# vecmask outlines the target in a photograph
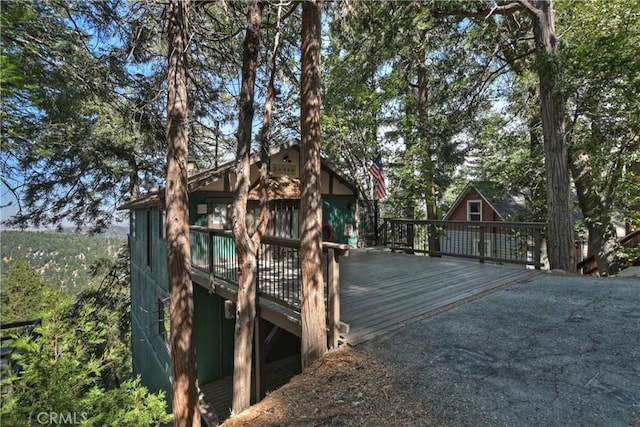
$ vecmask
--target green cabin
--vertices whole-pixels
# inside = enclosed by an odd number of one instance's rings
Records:
[[[130,210],[130,230],[129,243],[131,267],[132,352],[134,373],[141,376],[143,384],[153,391],[164,390],[170,404],[172,395],[169,338],[169,313],[164,191],[160,189],[128,202],[120,208]],[[225,299],[194,281],[194,316],[198,377],[201,389],[207,385],[231,377],[233,369],[234,319],[225,314]],[[270,153],[271,184],[268,193],[272,214],[267,234],[280,237],[300,238],[300,158],[299,143],[295,141],[274,147]],[[215,169],[189,170],[189,191],[190,221],[191,225],[220,230],[230,229],[235,178],[235,162],[230,162]],[[339,171],[322,160],[321,187],[323,206],[323,236],[325,240],[356,246],[357,240],[356,213],[357,193],[356,185]],[[299,337],[286,331],[278,334],[266,362],[299,355]],[[250,227],[258,215],[258,188],[251,188],[247,219]],[[236,251],[232,240],[222,241],[216,245],[216,258],[223,258]],[[251,182],[257,184],[259,174],[258,165],[259,155],[254,155],[251,161]],[[192,240],[192,258],[197,259],[199,248]]]

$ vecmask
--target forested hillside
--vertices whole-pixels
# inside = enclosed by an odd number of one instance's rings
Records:
[[[65,288],[72,294],[78,293],[87,286],[91,278],[90,269],[98,260],[106,258],[111,259],[115,258],[118,250],[126,241],[121,238],[95,236],[91,237],[85,235],[27,231],[3,231],[0,235],[2,263],[1,277],[4,282],[12,264],[18,260],[26,260],[32,268],[41,274],[42,278],[48,283]]]

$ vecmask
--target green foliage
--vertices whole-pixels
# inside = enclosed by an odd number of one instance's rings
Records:
[[[161,109],[154,92],[143,93],[137,82],[146,78],[138,78],[128,72],[125,59],[127,54],[116,40],[123,21],[119,15],[124,9],[115,1],[64,1],[30,2],[7,0],[2,3],[2,34],[0,38],[3,100],[0,175],[1,182],[18,200],[18,213],[6,222],[15,225],[60,225],[65,218],[79,226],[91,226],[97,231],[104,230],[111,221],[114,213],[113,207],[126,196],[136,192],[139,185],[138,173],[161,175],[164,137]]]
[[[119,250],[117,258],[110,260],[104,259],[92,268],[94,277],[101,278],[101,281],[93,281],[89,287],[78,294],[69,314],[79,322],[84,319],[100,325],[104,328],[105,340],[95,346],[92,350],[97,354],[108,354],[113,361],[101,373],[101,382],[107,389],[119,386],[122,380],[128,377],[132,371],[131,360],[131,305],[128,248],[124,244]]]
[[[56,287],[47,283],[23,260],[14,262],[2,286],[2,322],[43,317],[43,322],[29,335],[15,335],[10,345],[15,349],[11,360],[21,368],[19,372],[2,372],[1,389],[7,391],[2,397],[1,417],[4,425],[37,425],[51,417],[70,419],[90,425],[151,425],[169,422],[172,416],[166,414],[166,403],[163,395],[150,394],[135,378],[131,378],[129,281],[127,247],[121,246],[114,261],[103,259],[92,266],[91,273],[96,279],[90,286],[78,295],[74,303]],[[77,241],[79,236],[57,235],[66,239],[66,243]],[[83,244],[105,239],[88,238]]]
[[[622,268],[625,268],[633,266],[640,266],[640,244],[633,247],[623,248],[616,252],[616,257],[617,261],[619,261]]]
[[[94,276],[91,269],[94,264],[114,258],[123,243],[123,239],[118,238],[58,233],[9,231],[3,231],[1,235],[2,243],[2,279],[4,280],[14,264],[21,260],[26,260],[32,268],[38,272],[48,283],[55,284],[72,294],[80,292],[88,286]]]
[[[78,317],[69,317],[69,304],[58,302],[44,318],[42,325],[35,329],[35,334],[17,338],[13,344],[16,349],[12,357],[21,367],[20,373],[4,373],[2,380],[2,390],[12,390],[3,396],[1,412],[3,423],[7,425],[37,425],[40,414],[74,414],[86,421],[87,425],[150,425],[170,422],[171,416],[167,415],[163,396],[151,394],[135,380],[127,380],[115,387],[107,388],[100,382],[104,372],[113,364],[122,363],[121,357],[111,347],[100,353],[94,350],[103,345],[108,336],[107,329],[104,325],[93,320],[88,309]]]
[[[633,164],[640,161],[640,59],[638,52],[640,41],[640,5],[636,2],[594,0],[587,2],[561,1],[557,6],[560,29],[563,35],[562,65],[565,71],[563,84],[569,96],[569,115],[571,119],[568,127],[572,156],[588,158],[588,168],[585,172],[592,176],[592,186],[588,190],[589,194],[596,196],[602,206],[592,206],[585,212],[585,216],[620,211],[630,215],[629,208],[640,203],[638,184],[633,173],[629,173]]]
[[[474,46],[474,35],[460,20],[434,14],[434,10],[442,6],[436,2],[385,2],[363,1],[355,3],[345,18],[343,10],[336,10],[331,25],[329,53],[326,63],[328,73],[323,122],[326,146],[334,161],[349,170],[351,175],[360,178],[362,192],[366,197],[372,195],[373,183],[366,172],[372,161],[380,152],[383,156],[391,191],[386,206],[392,208],[386,214],[420,216],[436,203],[433,195],[445,192],[457,167],[462,164],[480,122],[478,115],[488,106],[487,97],[492,89],[484,80],[490,77],[490,61],[473,51],[484,47]]]
[[[50,308],[55,300],[65,299],[59,290],[46,283],[37,272],[32,269],[26,261],[21,260],[14,263],[10,269],[6,278],[2,283],[2,287],[0,291],[0,299],[2,311],[2,323],[36,319],[43,316]]]

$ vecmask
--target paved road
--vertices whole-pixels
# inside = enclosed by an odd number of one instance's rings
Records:
[[[559,275],[549,273],[419,322],[359,346],[396,366],[396,379],[402,388],[412,391],[426,406],[438,422],[444,425],[467,426],[640,426],[640,278],[614,278],[600,279]]]

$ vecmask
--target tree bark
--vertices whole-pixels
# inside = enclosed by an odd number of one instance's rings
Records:
[[[251,366],[253,346],[253,337],[256,314],[257,272],[257,244],[251,239],[246,222],[247,201],[250,184],[250,171],[251,133],[254,114],[254,95],[260,32],[264,3],[258,0],[254,0],[249,4],[248,21],[243,49],[242,79],[239,106],[239,120],[233,228],[240,270],[235,329],[233,391],[232,414],[238,414],[250,406],[251,390]]]
[[[620,269],[620,265],[615,256],[615,252],[620,246],[616,231],[613,225],[610,212],[604,199],[596,188],[592,170],[590,166],[589,156],[585,153],[576,152],[572,154],[571,169],[576,188],[579,205],[584,215],[588,233],[588,256],[594,256],[598,269],[599,275],[604,276],[617,273]]]
[[[565,129],[565,101],[559,86],[560,67],[557,55],[557,42],[553,9],[551,0],[517,0],[506,5],[494,7],[490,10],[472,12],[464,11],[448,11],[448,14],[457,14],[470,17],[487,17],[494,14],[509,15],[524,10],[531,16],[536,46],[536,67],[538,76],[541,108],[541,119],[543,130],[547,200],[548,255],[551,269],[559,269],[571,272],[576,272],[575,244],[570,193],[569,163],[567,152]]]
[[[320,160],[321,138],[320,125],[321,91],[320,79],[321,75],[320,63],[321,0],[310,0],[302,3],[302,32],[301,105],[301,180],[302,184],[301,205],[302,228],[301,233],[302,293],[302,305],[301,309],[302,331],[301,345],[303,369],[309,367],[312,362],[327,352],[326,316],[323,278],[321,264],[322,249],[321,245],[322,237],[321,223],[322,219],[322,204],[320,182],[321,165]]]
[[[536,0],[531,3],[525,0],[519,0],[532,15],[534,34],[536,44],[536,64],[539,81],[541,109],[541,119],[543,129],[546,179],[547,185],[548,249],[550,268],[576,272],[575,248],[570,192],[569,166],[565,136],[565,103],[559,87],[560,67],[557,56],[557,39],[555,33],[554,15],[551,0]]]
[[[432,145],[432,141],[427,140],[427,135],[426,128],[429,122],[428,109],[428,93],[427,64],[418,64],[418,71],[417,87],[418,93],[417,107],[418,123],[418,137],[422,146],[427,147],[427,151],[424,157],[422,168],[426,185],[425,198],[426,213],[428,220],[437,220],[437,191],[435,180],[435,168],[433,160],[433,152],[435,148]],[[430,256],[440,251],[439,242],[436,227],[431,224],[428,231],[428,245]]]
[[[188,120],[186,48],[189,39],[187,18],[188,8],[188,0],[172,0],[168,7],[168,34],[169,56],[167,120],[167,175],[166,182],[168,277],[170,293],[171,357],[172,361],[174,425],[179,426],[200,426],[195,345],[193,325],[194,312],[189,233],[187,170],[188,137],[187,130]]]

